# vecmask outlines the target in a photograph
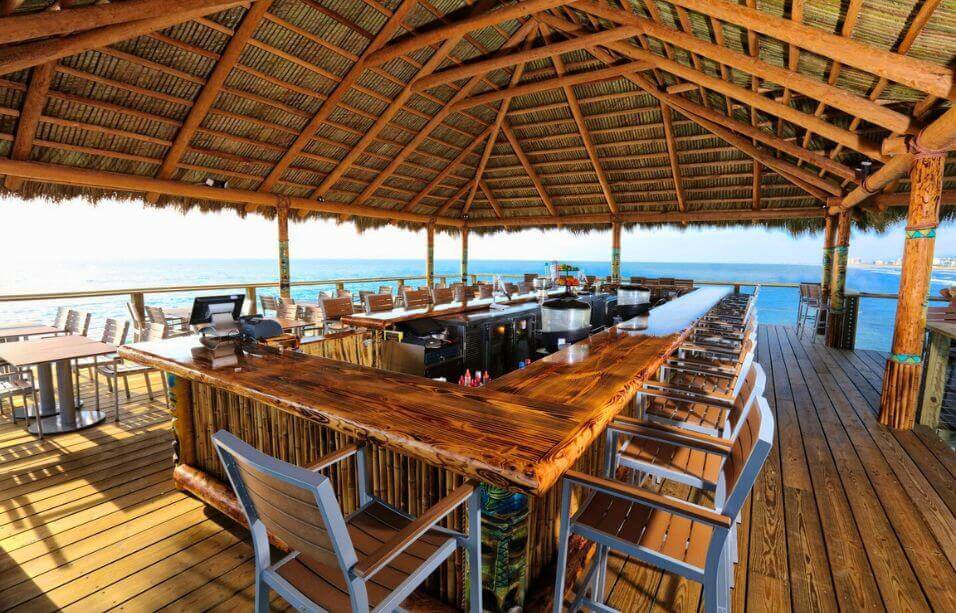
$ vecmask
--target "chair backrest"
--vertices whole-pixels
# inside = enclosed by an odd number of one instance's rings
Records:
[[[261,452],[223,429],[211,436],[251,531],[257,558],[271,565],[271,552],[269,548],[268,535],[276,537],[298,554],[297,560],[305,566],[315,568],[322,565],[340,569],[346,584],[349,583],[348,571],[357,563],[358,559],[330,481],[322,474],[280,461]],[[353,582],[353,587],[360,591],[355,598],[367,601],[363,581]]]
[[[168,328],[165,323],[157,322],[151,322],[144,327],[141,331],[139,340],[145,342],[162,340],[168,337]]]
[[[69,311],[69,307],[58,307],[56,316],[52,327],[53,327],[59,330],[65,330],[67,322]]]
[[[455,297],[453,288],[436,288],[432,290],[432,302],[435,304],[444,304],[451,303]]]
[[[739,394],[754,364],[755,352],[755,342],[749,335],[743,342],[740,357],[737,363],[737,373],[732,390],[732,395],[736,398]]]
[[[147,306],[146,305],[145,310],[147,323],[152,323],[154,322],[161,323],[165,322],[165,315],[164,311],[161,307]]]
[[[454,289],[455,295],[455,301],[462,302],[469,300],[473,300],[478,294],[478,288],[475,286],[465,286],[463,285]]]
[[[365,297],[369,295],[378,295],[378,293],[374,291],[370,290],[359,290],[359,302],[364,305],[365,303]]]
[[[299,305],[297,312],[297,320],[315,324],[322,323],[324,320],[324,316],[320,307],[311,305]]]
[[[393,293],[393,289],[391,286],[385,285],[383,286],[379,286],[378,291],[379,294],[385,294],[392,295]]]
[[[117,346],[124,344],[129,331],[130,323],[126,320],[120,320],[111,318],[107,318],[105,322],[101,339],[102,342],[110,345]]]
[[[394,308],[394,301],[391,294],[371,294],[366,296],[365,295],[364,305],[366,312],[369,313],[389,311]]]
[[[332,321],[340,319],[341,317],[353,314],[353,305],[350,297],[341,297],[339,298],[330,298],[321,300],[321,306],[325,321]]]
[[[277,311],[277,302],[275,296],[268,296],[264,295],[260,297],[260,301],[261,307],[263,311]]]
[[[277,313],[277,317],[285,319],[295,319],[298,312],[297,304],[293,303],[282,302],[278,304]]]
[[[407,289],[404,293],[405,308],[410,309],[418,309],[427,307],[429,303],[429,291],[426,289],[415,290]]]
[[[756,400],[756,405],[748,414],[741,427],[738,435],[722,468],[728,494],[723,510],[724,515],[736,517],[750,493],[757,477],[771,449],[774,435],[774,418],[767,401],[764,397],[760,396]]]
[[[85,336],[88,333],[91,320],[91,313],[73,310],[69,311],[67,319],[67,323],[65,329],[68,334]]]
[[[131,302],[127,302],[127,309],[130,315],[134,330],[138,331],[142,329],[146,324],[146,323],[140,316],[135,306]]]
[[[754,362],[743,379],[743,383],[728,414],[728,419],[730,426],[729,440],[735,440],[738,435],[743,424],[755,403],[757,397],[762,396],[766,386],[766,375],[760,364]]]
[[[487,299],[493,297],[493,287],[488,284],[482,284],[478,286],[478,295],[479,299]]]
[[[282,305],[296,305],[296,300],[291,297],[284,297],[280,296],[276,298],[277,305],[281,306]]]
[[[341,298],[346,297],[351,299],[352,297],[352,292],[348,290],[342,289],[336,289],[336,296],[337,298]]]

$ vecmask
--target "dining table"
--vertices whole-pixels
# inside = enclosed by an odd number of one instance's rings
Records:
[[[38,435],[71,432],[92,426],[104,421],[106,415],[99,410],[98,378],[93,377],[97,385],[95,410],[80,410],[76,402],[71,361],[82,358],[94,358],[115,353],[117,347],[79,335],[65,335],[14,342],[0,343],[0,359],[17,368],[36,367],[37,373],[36,382],[39,399],[39,419],[28,425],[28,431]],[[20,418],[28,417],[24,411]],[[56,381],[54,386],[54,366]]]
[[[64,329],[39,323],[29,322],[17,322],[9,324],[0,324],[0,341],[18,340],[18,339],[45,335],[62,334]]]

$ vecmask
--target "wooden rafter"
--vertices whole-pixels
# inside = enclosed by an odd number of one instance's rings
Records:
[[[502,125],[502,131],[505,135],[521,165],[531,180],[540,198],[551,215],[556,216],[558,215],[557,211],[541,180],[521,146],[520,142],[510,126],[506,120]]]
[[[682,183],[679,163],[677,155],[678,151],[672,125],[671,109],[664,102],[660,102],[660,108],[663,121],[665,139],[670,166],[678,203],[679,210],[683,212],[687,210],[686,199]]]
[[[763,166],[758,161],[754,160],[753,165],[752,178],[752,206],[753,210],[760,210],[762,206],[761,200],[762,194],[762,172]]]
[[[0,74],[8,74],[93,49],[97,49],[114,43],[157,31],[202,16],[219,12],[243,4],[240,0],[196,0],[189,9],[156,17],[111,25],[62,37],[28,42],[0,49]]]
[[[472,182],[466,182],[442,205],[436,210],[435,215],[444,215],[451,206],[465,195],[471,189]]]
[[[480,11],[463,19],[408,36],[370,55],[367,59],[368,66],[377,66],[431,44],[450,39],[457,40],[469,32],[565,4],[574,0],[525,0],[490,11]],[[493,6],[498,3],[486,2],[483,6]]]
[[[396,9],[366,48],[362,55],[357,59],[329,96],[325,99],[318,110],[259,186],[259,191],[270,191],[295,159],[314,137],[317,131],[357,81],[366,68],[366,62],[368,55],[380,48],[391,38],[417,3],[415,0],[403,0],[402,4]]]
[[[498,218],[502,218],[502,210],[491,190],[483,179],[479,179],[478,182],[479,187],[484,194],[489,204]]]
[[[238,62],[247,44],[252,38],[267,12],[271,7],[273,0],[257,0],[250,8],[243,17],[242,21],[222,53],[212,72],[205,82],[167,153],[162,164],[156,174],[157,179],[169,179],[175,173],[177,166],[199,127],[218,97],[226,80]],[[159,194],[151,193],[145,198],[151,202],[155,202]]]
[[[584,115],[573,89],[571,85],[564,85],[563,90],[588,157],[596,175],[607,205],[612,213],[618,213],[618,207],[609,181],[606,175],[597,150],[592,138]],[[560,55],[554,55],[552,59],[559,78],[565,75],[565,65]]]
[[[954,96],[954,70],[930,62],[883,50],[842,36],[776,16],[759,10],[724,0],[668,0],[671,4],[683,7],[759,33],[889,80],[938,97],[948,99]]]
[[[15,160],[28,160],[33,147],[37,128],[45,106],[49,89],[55,72],[56,61],[42,64],[33,69],[18,121],[16,134],[11,151],[10,157]],[[7,176],[5,180],[6,189],[16,191],[23,185],[19,178]]]
[[[456,101],[464,99],[482,82],[481,76],[474,76],[448,101],[408,143],[404,145],[399,153],[393,157],[386,168],[378,173],[375,177],[356,199],[357,204],[366,202],[385,181],[396,172],[399,167],[406,162],[407,157],[417,150],[420,144],[424,142],[438,126],[442,125],[449,115],[453,112]],[[535,30],[535,24],[529,20],[518,29],[507,41],[504,46],[509,47],[521,41]]]
[[[429,184],[410,201],[401,208],[405,211],[410,210],[416,206],[452,172],[456,166],[460,165],[485,138],[491,133],[493,126],[490,126],[469,145],[465,147],[454,160],[450,161],[432,180]]]

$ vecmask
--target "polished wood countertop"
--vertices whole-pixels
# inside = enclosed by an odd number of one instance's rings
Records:
[[[538,494],[548,491],[633,396],[645,374],[654,370],[664,356],[680,342],[689,327],[727,292],[713,288],[698,290],[651,311],[645,330],[627,330],[614,328],[565,349],[482,388],[468,388],[400,373],[394,373],[292,352],[242,357],[238,368],[215,369],[193,359],[190,350],[197,341],[189,337],[123,346],[119,350],[122,357],[278,407],[332,428],[512,490]]]

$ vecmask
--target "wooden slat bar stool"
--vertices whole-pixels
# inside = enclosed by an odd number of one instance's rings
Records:
[[[811,339],[815,341],[820,331],[825,338],[828,319],[829,305],[826,300],[822,295],[822,287],[818,284],[810,284],[807,289],[808,293],[802,317],[798,323],[798,335],[801,339],[809,322],[812,333]]]
[[[364,305],[366,313],[372,313],[389,311],[394,308],[394,301],[392,295],[390,294],[370,294],[365,296]]]
[[[432,297],[432,303],[436,305],[452,303],[455,298],[455,290],[451,288],[436,288],[431,291]]]
[[[408,288],[403,293],[405,309],[419,309],[426,308],[429,304],[430,298],[430,294],[428,289],[413,290],[413,289]]]
[[[211,437],[250,527],[256,558],[256,612],[269,611],[269,592],[273,589],[295,608],[304,611],[393,611],[436,569],[460,547],[466,552],[470,572],[479,574],[470,581],[469,600],[470,611],[482,611],[480,497],[476,483],[466,482],[415,519],[372,496],[368,489],[364,446],[350,445],[305,468],[282,462],[261,452],[222,429]],[[351,457],[356,456],[359,509],[347,517],[343,516],[329,479],[318,472]],[[462,504],[467,504],[468,535],[438,526],[439,522]],[[273,563],[269,536],[284,542],[291,553]]]
[[[758,406],[750,412],[737,438],[732,445],[716,440],[709,445],[708,452],[723,457],[719,478],[726,484],[727,497],[721,508],[715,509],[637,487],[614,479],[597,477],[570,470],[564,477],[559,515],[560,521],[559,542],[553,611],[560,613],[565,607],[564,593],[569,536],[576,534],[598,544],[598,550],[584,576],[583,581],[568,609],[574,611],[583,606],[596,611],[614,611],[604,601],[606,569],[609,551],[616,551],[655,567],[703,584],[703,608],[706,613],[728,612],[732,566],[725,551],[735,520],[749,495],[772,446],[774,429],[773,417],[766,400],[758,399]],[[576,486],[582,487],[587,497],[574,515],[570,517],[571,489]]]

